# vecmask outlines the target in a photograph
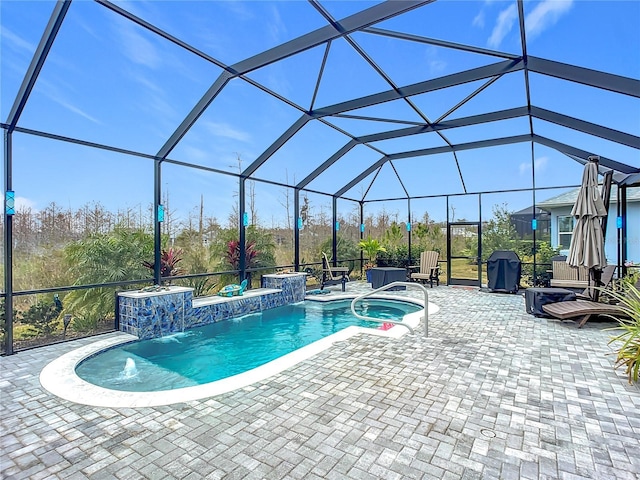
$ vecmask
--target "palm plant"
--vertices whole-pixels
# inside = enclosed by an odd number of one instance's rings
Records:
[[[608,344],[618,343],[617,356],[615,363],[615,368],[624,368],[628,377],[629,383],[637,382],[640,374],[640,293],[637,282],[636,285],[630,285],[622,291],[610,292],[610,295],[620,302],[619,306],[627,318],[612,317],[618,321],[618,326],[611,329],[623,332],[611,339]]]
[[[385,252],[386,250],[377,239],[373,239],[370,235],[365,239],[360,241],[358,245],[367,255],[368,259],[368,263],[370,266],[374,266],[376,256],[378,252]]]
[[[147,270],[139,259],[153,257],[153,236],[141,230],[131,230],[117,226],[113,231],[107,234],[94,234],[84,239],[69,244],[64,250],[70,276],[76,285],[85,285],[147,278]],[[113,316],[113,308],[115,287],[98,287],[89,289],[72,291],[64,297],[64,313],[73,314],[73,329],[94,330],[100,320]]]

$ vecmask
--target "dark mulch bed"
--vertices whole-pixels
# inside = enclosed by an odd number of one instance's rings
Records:
[[[113,320],[102,322],[98,326],[94,331],[86,332],[77,332],[68,330],[65,335],[58,333],[45,337],[39,337],[21,340],[14,339],[13,346],[14,352],[55,344],[80,338],[90,337],[115,331],[115,326]],[[0,354],[5,355],[5,346],[3,341],[0,346]]]

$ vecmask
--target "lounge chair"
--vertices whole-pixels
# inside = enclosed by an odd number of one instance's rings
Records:
[[[322,251],[323,263],[323,272],[321,285],[320,289],[323,290],[326,285],[331,285],[342,284],[342,291],[344,292],[346,287],[346,283],[349,279],[348,273],[350,268],[346,267],[335,267],[331,266],[326,254]]]
[[[552,316],[561,320],[570,319],[581,317],[578,324],[579,329],[593,316],[602,315],[623,316],[627,316],[623,309],[618,305],[609,304],[579,299],[574,301],[566,301],[547,304],[542,306],[543,311]],[[640,289],[640,280],[635,285],[636,289]]]
[[[429,280],[432,289],[434,280],[436,281],[436,285],[439,286],[439,267],[438,260],[439,254],[435,251],[423,251],[420,255],[420,266],[409,266],[410,269],[419,267],[419,272],[411,273],[410,278],[413,280],[425,282]]]

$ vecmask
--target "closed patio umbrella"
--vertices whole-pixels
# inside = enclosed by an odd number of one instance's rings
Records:
[[[571,213],[576,219],[568,255],[566,262],[570,265],[576,267],[584,266],[590,269],[594,279],[598,280],[600,271],[606,266],[606,259],[604,251],[604,238],[601,220],[608,215],[598,187],[598,173],[597,162],[590,159],[585,166],[582,182],[578,196]]]

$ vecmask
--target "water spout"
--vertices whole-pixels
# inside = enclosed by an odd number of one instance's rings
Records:
[[[134,377],[137,376],[138,372],[135,362],[132,358],[127,358],[126,361],[125,366],[121,374],[122,379],[129,379]]]

